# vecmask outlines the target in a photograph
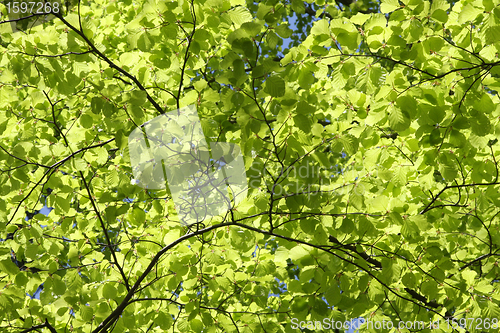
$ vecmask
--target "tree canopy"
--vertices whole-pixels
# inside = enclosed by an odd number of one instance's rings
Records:
[[[374,323],[392,323],[394,327],[381,330],[407,332],[498,332],[500,315],[499,273],[500,239],[499,143],[500,131],[500,0],[433,0],[331,1],[269,0],[258,2],[239,0],[114,0],[51,2],[47,12],[13,15],[20,2],[4,1],[0,6],[0,325],[1,332],[284,332],[328,330],[327,324],[365,319],[359,330],[381,331]],[[177,168],[156,163],[168,181],[162,189],[139,185],[154,174],[136,175],[131,134],[162,115],[181,115],[181,110],[195,110],[182,128],[192,123],[204,146],[187,148],[208,162],[205,170],[220,171],[221,186],[229,207],[184,224],[175,180],[194,173],[188,162]],[[155,136],[178,144],[176,120],[158,127]],[[241,193],[228,186],[227,173],[243,171]],[[199,186],[187,193],[207,200]],[[425,327],[407,327],[414,322],[425,322]],[[229,156],[239,164],[230,166]]]

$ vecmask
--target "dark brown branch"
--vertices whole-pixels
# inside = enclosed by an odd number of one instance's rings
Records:
[[[72,25],[61,16],[63,15],[56,15],[62,22],[72,30],[78,34],[90,47],[93,53],[97,55],[103,60],[112,68],[116,70],[124,75],[134,82],[139,89],[145,92],[148,100],[155,108],[160,114],[164,114],[165,112],[146,90],[143,85],[139,82],[137,78],[120,67],[118,66],[101,52],[94,45],[83,32]]]
[[[184,76],[187,63],[188,60],[190,55],[189,52],[192,40],[196,30],[196,16],[194,6],[192,2],[191,1],[190,8],[191,14],[193,18],[193,23],[192,21],[193,26],[191,34],[187,37],[188,41],[188,44],[186,48],[184,59],[183,66],[181,70],[181,74],[178,91],[176,99],[177,107],[177,109],[180,109],[180,96],[182,89]]]
[[[46,328],[52,333],[57,333],[57,332],[53,326],[48,322],[48,321],[46,317],[44,324],[36,325],[22,331],[19,333],[26,333],[34,331],[38,331],[40,329]]]
[[[93,197],[89,186],[82,171],[78,171],[81,177],[88,194],[94,210],[100,222],[101,227],[114,260],[114,263],[117,267],[122,277],[124,283],[128,291],[130,290],[130,285],[129,287],[128,279],[123,270],[116,256],[116,254],[110,238],[108,232],[101,215],[96,205],[94,197]]]
[[[307,5],[305,5],[305,13],[313,17],[316,17],[316,13],[312,7]],[[333,19],[333,17],[328,13],[324,11],[324,12],[319,15],[319,18],[323,18],[326,17],[330,19]]]
[[[70,159],[76,155],[89,149],[103,146],[115,140],[115,137],[104,142],[95,145],[82,148],[50,166],[48,169],[40,179],[25,197],[20,201],[11,217],[7,223],[6,226],[10,224],[19,209],[21,205],[33,192],[41,183],[46,176],[50,173],[54,173],[57,167],[62,165]]]
[[[352,245],[348,244],[342,244],[338,239],[331,235],[329,237],[330,242],[334,243],[340,246],[345,249],[347,249],[355,253],[366,261],[370,263],[376,267],[381,269],[382,268],[382,264],[380,262],[366,254],[367,253],[357,251],[356,247]]]
[[[439,207],[437,206],[432,206],[434,203],[439,197],[442,194],[448,189],[455,188],[461,188],[477,186],[487,186],[496,185],[500,184],[498,181],[499,173],[498,166],[492,149],[490,145],[490,147],[492,154],[496,169],[496,174],[495,179],[493,182],[487,183],[475,183],[471,184],[453,185],[448,185],[443,188],[431,201],[419,214],[424,214],[428,211],[432,209]]]
[[[427,306],[434,308],[438,308],[440,305],[434,301],[427,302],[427,298],[420,294],[415,291],[408,288],[404,288],[404,290],[410,294],[413,298],[423,303]]]
[[[94,51],[88,50],[87,51],[81,52],[69,52],[61,54],[52,55],[38,54],[31,54],[23,52],[18,52],[25,55],[34,57],[34,58],[38,57],[42,57],[53,58],[60,57],[60,58],[67,55],[82,55],[91,53]]]

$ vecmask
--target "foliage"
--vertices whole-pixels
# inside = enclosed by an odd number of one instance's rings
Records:
[[[362,317],[372,320],[442,322],[435,332],[464,331],[445,325],[461,318],[500,318],[499,270],[500,240],[498,168],[500,45],[500,1],[391,0],[335,3],[269,0],[257,3],[240,0],[176,1],[83,1],[53,20],[24,32],[11,33],[9,23],[0,24],[0,208],[1,326],[3,332],[109,332],[292,332],[292,318],[302,321],[347,320]],[[192,226],[180,225],[168,190],[145,190],[131,183],[132,175],[126,137],[138,126],[162,113],[195,104],[208,142],[229,142],[241,146],[249,185],[248,198],[224,215]],[[471,332],[488,331],[485,322],[467,329]],[[49,215],[39,213],[44,206],[55,208]],[[4,21],[8,10],[1,5]]]

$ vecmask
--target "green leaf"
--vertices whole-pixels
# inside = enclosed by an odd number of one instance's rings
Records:
[[[195,332],[199,333],[203,331],[204,326],[202,322],[198,319],[193,319],[190,321],[190,325],[194,332]]]
[[[57,275],[53,280],[53,287],[52,289],[55,295],[63,295],[66,291],[66,285]]]
[[[101,113],[104,106],[104,101],[102,98],[98,97],[93,97],[91,101],[91,108],[93,113],[97,114]]]
[[[244,23],[252,20],[252,16],[249,11],[245,7],[241,6],[238,6],[228,12],[231,20],[234,24],[238,27]]]
[[[458,23],[463,24],[470,21],[474,21],[478,15],[482,13],[482,10],[476,7],[471,4],[467,4],[460,12],[458,16]]]
[[[330,35],[330,33],[329,24],[327,20],[323,19],[322,20],[316,21],[313,25],[311,29],[311,34],[314,35],[321,35],[323,34]]]
[[[280,40],[280,39],[277,34],[272,31],[270,31],[266,36],[266,42],[267,42],[269,47],[272,49],[276,48]],[[254,69],[258,67],[260,66],[256,66]],[[259,75],[259,77],[261,76],[263,75]]]
[[[329,304],[333,305],[337,305],[340,304],[342,297],[341,293],[340,292],[340,288],[337,286],[331,286],[326,290],[325,295],[325,297]]]
[[[438,9],[434,11],[433,12],[431,15],[432,18],[442,23],[446,23],[448,20],[448,16],[446,11],[444,10]]]
[[[340,136],[339,140],[342,144],[347,154],[351,155],[355,154],[358,148],[358,141],[354,136],[350,135],[345,135],[341,137]]]
[[[70,208],[70,203],[68,199],[66,197],[58,195],[55,195],[51,197],[52,204],[58,214],[63,214],[68,212]]]
[[[130,214],[129,212],[129,218],[131,222],[135,225],[141,225],[146,222],[146,216],[144,211],[140,209],[136,208],[134,208]]]
[[[307,115],[309,115],[315,112],[316,109],[311,105],[304,101],[300,101],[297,105],[295,109],[296,112],[300,114]]]
[[[393,105],[390,105],[388,109],[389,113],[388,117],[389,123],[389,125],[393,130],[398,131],[402,131],[406,130],[409,126],[410,125],[410,121],[408,112],[401,109],[400,108]]]
[[[362,25],[370,18],[370,14],[358,13],[357,14],[351,17],[350,20],[352,22],[358,25]]]
[[[300,0],[292,0],[292,10],[297,14],[303,14],[305,13],[305,9],[304,2]]]
[[[261,2],[258,3],[257,18],[261,20],[272,10],[273,6],[267,5]]]
[[[300,70],[299,79],[298,81],[301,88],[306,89],[310,89],[312,84],[315,82],[315,79],[312,73],[306,69],[304,68]]]
[[[147,33],[143,33],[139,35],[137,39],[137,46],[139,50],[146,52],[150,50],[152,45],[153,41]]]
[[[469,120],[465,117],[461,116],[457,116],[453,122],[452,124],[453,128],[460,129],[466,129],[470,127],[470,125]]]
[[[133,91],[125,97],[125,101],[127,101],[131,104],[133,105],[140,106],[144,105],[147,99],[147,95],[145,91],[139,91],[135,90],[137,91]]]
[[[288,38],[292,35],[293,31],[287,26],[289,25],[285,23],[281,23],[278,27],[277,26],[275,30],[278,35],[283,38]]]
[[[90,115],[86,114],[83,114],[80,118],[80,123],[83,127],[87,129],[92,127],[93,123],[93,119]]]
[[[87,168],[87,164],[84,159],[79,158],[75,158],[74,160],[73,158],[73,163],[72,163],[75,170],[80,171],[85,171]]]
[[[19,272],[19,268],[9,259],[4,260],[0,261],[0,266],[2,267],[2,271],[7,273],[11,275],[15,275]]]
[[[167,330],[172,327],[173,320],[170,316],[169,314],[166,314],[162,312],[159,312],[154,320],[155,324],[159,326],[161,329],[166,330]]]
[[[312,124],[309,118],[303,115],[299,114],[299,115],[294,116],[294,124],[300,129],[304,132],[308,134],[311,129],[311,126]]]
[[[467,284],[469,286],[474,285],[475,277],[476,279],[477,274],[475,271],[469,270],[464,270],[461,275]]]
[[[285,83],[281,77],[274,75],[267,78],[266,83],[266,92],[273,97],[280,97],[284,95],[285,93]]]
[[[298,261],[304,258],[304,257],[308,257],[310,255],[309,252],[304,247],[299,245],[299,246],[294,247],[290,250],[289,255],[290,259],[295,262],[296,261]]]
[[[109,299],[115,299],[117,294],[117,290],[116,289],[112,284],[108,283],[105,283],[102,290],[103,296],[104,298]]]
[[[138,105],[131,105],[130,107],[130,111],[135,120],[141,120],[143,117],[144,119],[144,112],[142,108]]]
[[[491,124],[489,120],[484,114],[480,113],[478,113],[475,117],[471,118],[471,128],[473,133],[479,136],[484,136],[490,132],[491,130]]]
[[[380,7],[380,11],[385,14],[395,11],[395,10],[400,8],[399,1],[397,0],[382,0]]]
[[[421,288],[422,292],[426,297],[429,300],[436,299],[438,295],[438,287],[437,282],[433,280],[423,281]]]
[[[396,186],[405,186],[407,182],[407,172],[406,168],[402,167],[400,167],[395,170],[392,181],[393,181]]]
[[[91,306],[84,305],[86,306],[80,306],[80,315],[82,319],[83,320],[88,322],[88,321],[92,320],[93,316],[93,310]]]
[[[239,230],[235,228],[233,228],[231,234],[231,242],[233,246],[237,249],[244,251],[247,251],[251,249],[255,246],[253,233],[251,233],[247,230]]]
[[[262,25],[256,22],[246,22],[241,25],[240,29],[243,29],[247,34],[247,36],[251,37],[256,36],[260,33],[262,26]]]

